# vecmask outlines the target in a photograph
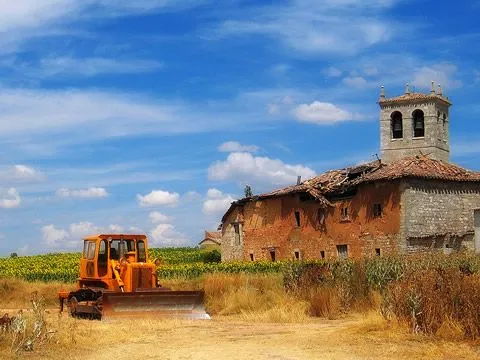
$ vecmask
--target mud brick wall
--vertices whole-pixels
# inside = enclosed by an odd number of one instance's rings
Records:
[[[297,194],[247,203],[231,212],[225,222],[222,231],[222,261],[241,260],[250,260],[252,255],[255,260],[271,260],[270,252],[275,251],[276,260],[294,259],[296,251],[302,259],[319,259],[323,251],[326,258],[334,258],[338,256],[337,245],[348,245],[348,257],[374,256],[379,248],[382,254],[398,252],[398,237],[400,226],[400,205],[401,195],[398,182],[385,183],[371,184],[360,186],[356,195],[350,198],[335,200],[331,208],[323,209],[313,200],[303,201]],[[240,223],[241,233],[241,243],[235,246],[235,234],[234,223]],[[374,217],[373,204],[382,204],[382,216]],[[348,208],[348,218],[343,217],[341,208]],[[295,212],[300,213],[300,227],[296,223]]]

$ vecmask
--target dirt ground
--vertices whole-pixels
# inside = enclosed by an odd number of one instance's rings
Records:
[[[276,359],[280,360],[295,359],[437,359],[480,359],[480,346],[463,342],[453,342],[416,335],[411,335],[398,329],[393,329],[379,317],[370,315],[352,317],[340,320],[314,320],[310,322],[289,324],[253,323],[238,319],[226,318],[217,318],[210,321],[142,321],[138,324],[122,321],[108,323],[94,322],[86,322],[92,342],[85,344],[77,340],[77,345],[68,349],[71,359],[183,359],[230,359]],[[48,358],[64,358],[64,354],[46,354]],[[83,332],[87,329],[80,330],[84,323],[77,324],[77,331]]]
[[[480,359],[480,343],[466,342],[459,338],[451,341],[451,333],[447,338],[412,335],[403,327],[387,322],[377,313],[359,314],[336,320],[314,319],[297,323],[265,323],[242,317],[215,317],[211,320],[126,320],[98,321],[72,319],[65,314],[59,317],[55,311],[48,315],[48,327],[55,332],[50,342],[38,347],[32,352],[21,352],[17,358],[6,348],[0,349],[0,359],[16,359],[20,358],[33,359],[107,360],[136,359],[206,359],[210,360],[265,359],[285,360],[290,359],[336,359],[340,360],[393,359],[403,359],[407,360],[426,359],[444,360]]]

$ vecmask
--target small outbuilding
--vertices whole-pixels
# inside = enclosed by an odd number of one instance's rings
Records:
[[[221,231],[205,231],[204,239],[199,243],[199,248],[202,249],[208,250],[212,250],[216,249],[216,250],[220,251],[221,243]]]

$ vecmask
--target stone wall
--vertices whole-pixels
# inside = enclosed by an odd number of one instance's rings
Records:
[[[468,183],[416,180],[404,181],[404,189],[402,199],[402,203],[405,210],[402,221],[402,247],[407,251],[414,251],[426,247],[442,249],[459,249],[463,247],[473,249],[474,219],[474,209],[480,209],[480,184]]]
[[[244,260],[244,245],[243,214],[244,206],[236,206],[226,219],[222,227],[221,253],[222,261]],[[239,226],[236,230],[235,225]],[[235,234],[238,230],[239,234]]]
[[[379,250],[382,255],[398,252],[398,236],[400,225],[400,201],[399,182],[371,184],[360,186],[356,195],[349,198],[334,200],[334,207],[322,210],[315,200],[306,200],[297,194],[247,203],[231,212],[224,223],[222,233],[222,261],[237,260],[271,260],[271,252],[274,251],[276,260],[287,259],[320,259],[323,255],[327,258],[338,258],[337,245],[347,245],[349,257],[374,256]],[[235,230],[233,225],[237,222],[241,222],[242,234],[241,244],[235,246]],[[382,204],[382,215],[375,218],[373,208],[374,204]],[[348,208],[348,217],[343,217],[342,208]],[[295,212],[299,212],[300,226],[297,226]]]
[[[445,104],[432,100],[428,103],[418,104],[413,102],[409,104],[390,106],[385,105],[381,107],[380,118],[380,134],[381,156],[383,162],[388,163],[409,156],[419,155],[421,151],[424,154],[428,154],[431,158],[448,162],[450,149],[449,144],[449,125],[448,108]],[[423,110],[424,114],[425,136],[417,138],[413,137],[413,124],[412,113],[417,109]],[[393,139],[391,129],[391,113],[398,111],[402,114],[403,122],[403,138],[399,139]],[[444,126],[443,117],[444,113],[446,117],[446,121]]]

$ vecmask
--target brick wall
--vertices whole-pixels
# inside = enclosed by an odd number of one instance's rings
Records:
[[[401,194],[399,190],[399,182],[381,183],[360,186],[356,195],[346,199],[334,200],[334,207],[322,210],[314,200],[303,201],[298,195],[290,195],[253,202],[249,202],[231,212],[225,222],[222,231],[222,260],[226,261],[235,260],[249,260],[252,253],[254,260],[270,260],[270,252],[275,251],[276,259],[294,259],[296,251],[302,259],[319,259],[322,251],[327,259],[337,257],[337,245],[347,245],[349,257],[371,256],[375,255],[375,249],[380,249],[382,255],[398,251],[398,235],[400,227],[400,206]],[[240,244],[235,246],[235,232],[234,225],[237,222],[241,223],[242,235]],[[374,217],[373,204],[382,204],[382,216]],[[348,208],[348,219],[342,217],[342,208]],[[296,223],[295,211],[300,214],[300,227]]]

